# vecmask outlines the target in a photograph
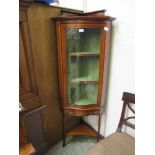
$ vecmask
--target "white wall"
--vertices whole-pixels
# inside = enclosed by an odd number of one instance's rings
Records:
[[[59,0],[59,5],[62,7],[70,8],[79,10],[83,10],[83,0]]]
[[[121,99],[123,91],[133,92],[134,94],[134,0],[106,0],[102,1],[100,0],[96,0],[94,5],[94,0],[87,0],[87,11],[92,11],[97,10],[104,9],[108,10],[106,14],[117,18],[113,25],[113,30],[112,39],[111,46],[112,44],[111,53],[111,58],[109,82],[109,86],[106,107],[105,112],[102,117],[101,131],[101,135],[102,134],[106,136],[112,133],[116,130],[119,120],[121,112],[122,104]],[[86,117],[85,120],[90,124],[97,129],[97,118],[95,117]]]

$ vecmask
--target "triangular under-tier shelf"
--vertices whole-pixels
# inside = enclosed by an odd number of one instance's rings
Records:
[[[99,56],[101,54],[98,52],[71,52],[67,54],[70,56]]]
[[[83,122],[79,124],[70,130],[65,134],[68,136],[95,136],[96,138],[97,134],[93,129]]]

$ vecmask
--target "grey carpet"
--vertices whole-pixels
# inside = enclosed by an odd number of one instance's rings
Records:
[[[56,145],[49,149],[49,151],[44,155],[85,155],[86,151],[91,147],[97,143],[96,140],[97,139],[93,137],[89,137],[80,136],[76,137],[67,137],[66,140],[66,146],[64,147],[62,147],[62,141],[56,144]]]

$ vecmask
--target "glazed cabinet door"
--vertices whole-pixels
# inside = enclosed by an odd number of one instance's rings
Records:
[[[104,24],[79,24],[81,25],[75,24],[62,24],[61,28],[62,30],[62,34],[61,34],[63,39],[62,42],[63,60],[63,64],[64,78],[63,76],[64,84],[64,101],[65,105],[70,106],[88,106],[99,105],[101,96],[103,76],[104,60],[104,43],[105,41]]]

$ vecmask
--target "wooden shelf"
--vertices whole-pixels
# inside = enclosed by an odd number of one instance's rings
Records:
[[[73,79],[69,82],[72,83],[78,83],[76,84],[81,83],[98,83],[98,79],[97,81],[96,78],[88,77],[81,77]]]
[[[99,81],[95,80],[71,80],[70,83],[76,83],[74,84],[85,83],[97,83]]]
[[[84,136],[82,135],[87,136],[95,136],[96,137],[97,136],[95,131],[87,125],[86,124],[82,122],[83,123],[78,124],[77,126],[72,129],[68,131],[66,135],[69,136]]]
[[[99,56],[100,54],[100,53],[86,52],[72,52],[67,55],[72,56]]]

